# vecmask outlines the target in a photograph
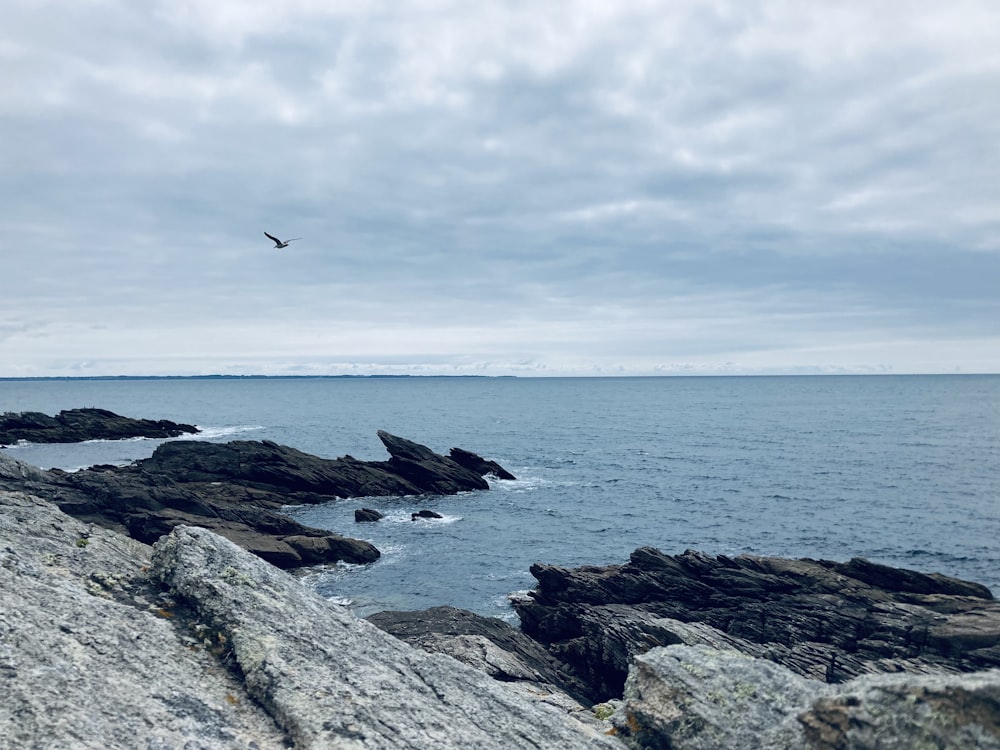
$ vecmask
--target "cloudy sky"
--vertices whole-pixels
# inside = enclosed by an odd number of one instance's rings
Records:
[[[0,34],[0,376],[367,373],[565,375],[851,372],[1000,372],[1000,4],[991,0],[908,1],[648,0],[453,1],[449,0],[6,0]],[[263,232],[302,239],[276,251]]]

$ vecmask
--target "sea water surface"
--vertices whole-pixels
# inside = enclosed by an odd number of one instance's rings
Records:
[[[420,609],[444,603],[512,620],[507,595],[535,585],[528,568],[536,562],[567,566],[623,563],[637,546],[652,546],[672,554],[691,548],[713,554],[754,554],[846,560],[853,557],[974,580],[1000,592],[1000,376],[840,376],[657,378],[259,378],[0,381],[0,412],[33,410],[53,414],[62,409],[96,406],[127,416],[192,423],[203,429],[200,440],[268,439],[325,457],[388,458],[376,434],[380,428],[443,453],[456,446],[495,460],[517,476],[517,481],[491,481],[491,490],[451,496],[358,498],[287,510],[300,522],[373,542],[383,553],[378,563],[306,570],[305,580],[325,596],[349,603],[361,615],[385,609]],[[64,445],[21,445],[8,448],[9,455],[44,468],[76,469],[97,463],[124,463],[149,456],[161,440],[135,440]],[[387,515],[375,524],[355,524],[353,510],[364,505]],[[441,513],[444,519],[410,521],[411,512],[425,508]]]

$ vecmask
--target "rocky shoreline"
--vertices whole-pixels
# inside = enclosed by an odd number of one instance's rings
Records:
[[[381,553],[370,543],[300,524],[280,511],[285,505],[312,504],[357,497],[439,495],[489,489],[487,473],[506,480],[515,478],[500,465],[465,449],[453,448],[446,457],[416,443],[380,430],[378,435],[391,457],[385,461],[361,461],[349,456],[328,460],[268,441],[234,441],[220,444],[193,440],[168,441],[158,446],[152,456],[125,466],[100,465],[74,472],[33,468],[0,454],[0,489],[27,492],[47,498],[76,518],[126,534],[149,545],[182,524],[210,529],[277,566],[287,568],[343,561],[361,564],[376,561]]]
[[[622,694],[608,702],[592,705],[593,686],[546,644],[505,623],[447,607],[416,613],[382,613],[368,622],[311,592],[297,579],[208,530],[181,525],[152,546],[68,516],[46,500],[23,493],[0,491],[0,712],[0,748],[70,747],[325,748],[581,748],[837,748],[1000,748],[1000,669],[960,673],[970,652],[997,652],[996,602],[976,595],[931,593],[944,631],[954,607],[976,603],[977,636],[955,663],[920,663],[918,673],[868,674],[835,684],[803,676],[769,658],[734,650],[731,636],[706,624],[658,619],[660,638],[648,643],[617,641],[629,628],[607,630],[607,654],[632,649]]]
[[[419,612],[381,612],[365,620],[315,594],[281,568],[307,564],[308,557],[269,554],[249,524],[236,534],[240,503],[277,523],[284,497],[344,498],[352,487],[419,488],[440,493],[503,469],[465,450],[441,457],[423,446],[380,432],[391,458],[387,463],[320,459],[271,443],[167,443],[146,464],[73,473],[47,472],[0,455],[0,695],[0,748],[66,747],[235,748],[633,748],[1000,748],[1000,604],[979,584],[856,560],[844,562],[636,550],[624,564],[570,569],[535,564],[536,589],[512,601],[522,627],[445,606]],[[287,537],[323,538],[271,529],[271,538],[294,547]],[[132,517],[138,511],[160,521],[140,524]]]

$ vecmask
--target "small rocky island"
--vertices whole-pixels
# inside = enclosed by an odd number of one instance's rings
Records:
[[[59,412],[54,416],[32,411],[0,414],[0,447],[15,444],[22,441],[38,443],[71,443],[92,440],[116,440],[136,438],[173,438],[188,434],[196,434],[200,430],[192,425],[175,423],[167,420],[136,419],[122,416],[107,410],[96,408],[79,408]]]
[[[379,553],[368,545],[296,524],[279,512],[282,505],[360,496],[458,492],[487,487],[484,475],[510,476],[501,466],[458,448],[447,456],[381,431],[389,461],[326,460],[269,442],[167,442],[150,458],[126,467],[95,467],[81,472],[44,471],[0,454],[0,728],[0,749],[44,746],[121,747],[424,749],[592,748],[698,750],[759,747],[780,750],[867,750],[920,747],[1000,749],[1000,605],[981,584],[854,559],[845,562],[636,549],[622,565],[567,569],[541,563],[532,566],[536,589],[512,599],[521,627],[446,606],[415,612],[382,612],[364,620],[313,592],[281,569],[336,559],[375,560]]]

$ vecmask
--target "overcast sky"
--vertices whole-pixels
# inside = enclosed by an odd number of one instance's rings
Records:
[[[361,373],[567,375],[855,372],[1000,372],[1000,1],[561,0],[492,2],[323,0],[6,0],[0,30],[0,376]],[[299,240],[276,250],[263,232]]]

